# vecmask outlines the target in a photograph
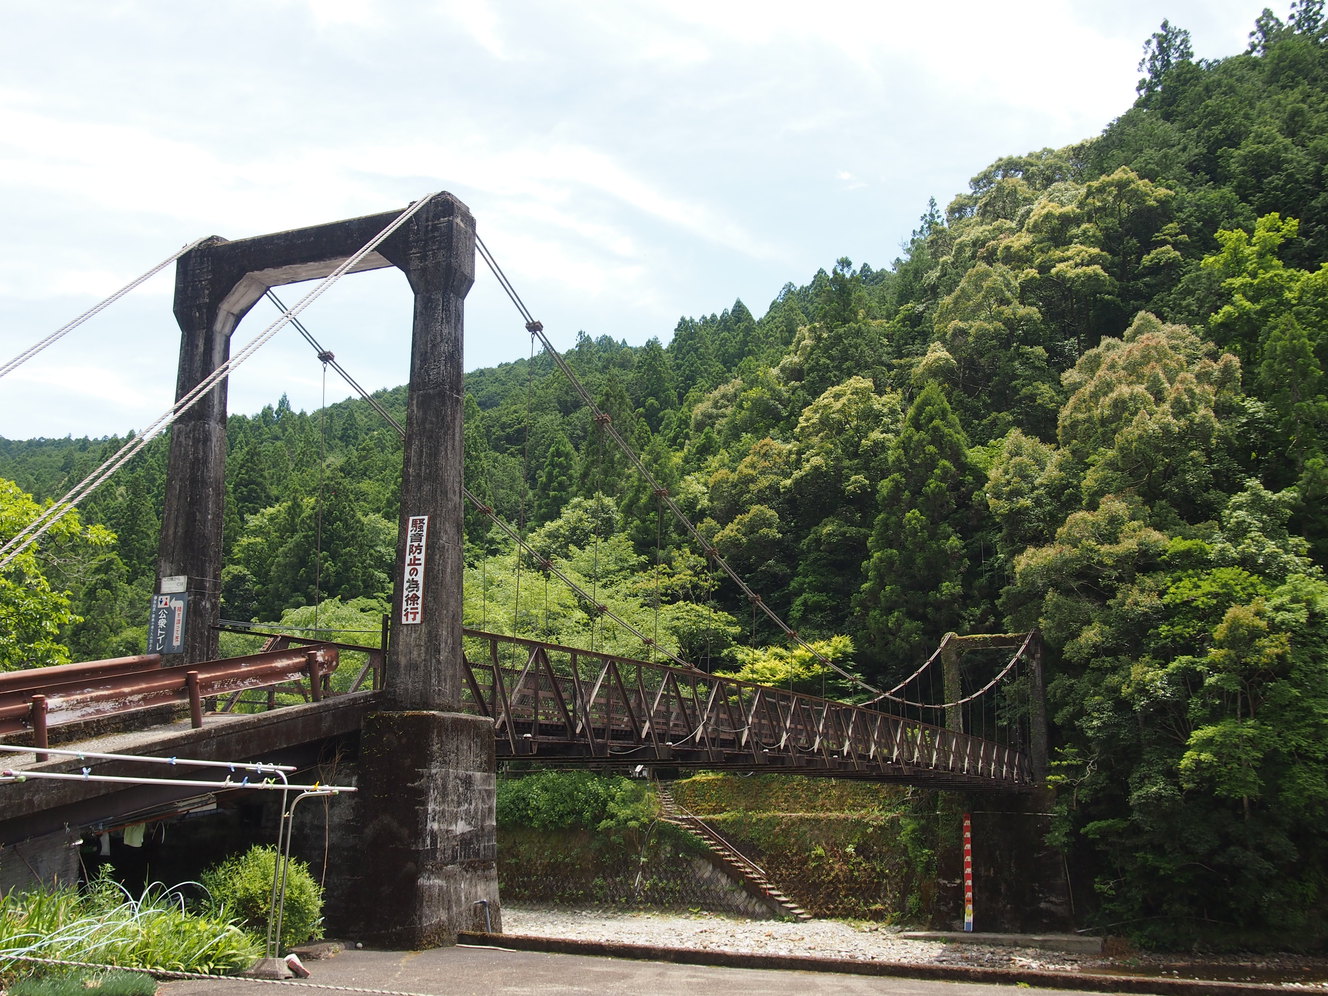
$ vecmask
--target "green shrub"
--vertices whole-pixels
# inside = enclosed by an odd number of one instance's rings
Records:
[[[271,908],[272,886],[277,857],[274,848],[256,845],[243,854],[232,856],[204,871],[200,878],[210,897],[210,908],[221,915],[235,917],[258,936],[266,936]],[[304,862],[291,858],[288,870],[280,943],[282,950],[322,936],[322,890]]]

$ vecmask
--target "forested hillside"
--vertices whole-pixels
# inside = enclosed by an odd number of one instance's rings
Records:
[[[945,632],[1041,628],[1047,643],[1061,846],[1095,883],[1098,920],[1157,943],[1324,944],[1328,936],[1328,529],[1328,191],[1328,43],[1320,0],[1296,0],[1286,23],[1265,11],[1245,53],[1213,63],[1193,60],[1186,31],[1165,23],[1145,46],[1138,100],[1095,139],[995,161],[945,207],[931,203],[901,257],[882,270],[841,259],[800,287],[789,283],[758,319],[741,300],[639,347],[582,336],[566,359],[716,549],[804,636],[875,682],[913,670]],[[466,484],[602,603],[701,667],[788,673],[819,692],[823,675],[812,660],[775,645],[778,633],[714,572],[602,433],[547,355],[467,376]],[[306,415],[283,402],[256,415],[230,417],[223,614],[232,619],[376,632],[388,590],[397,521],[401,446],[395,431],[358,400]],[[142,651],[163,487],[165,444],[159,440],[88,502],[74,524],[0,584],[0,612],[44,639],[0,637],[0,667]],[[472,513],[467,532],[468,623],[568,643],[643,651]],[[43,501],[64,493],[121,440],[0,441],[0,474]],[[11,535],[25,514],[23,493],[0,492],[0,530]],[[402,418],[405,387],[379,397]]]

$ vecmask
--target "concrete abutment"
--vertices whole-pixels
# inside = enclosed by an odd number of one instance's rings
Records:
[[[487,929],[501,930],[494,809],[496,790],[495,740],[490,720],[463,714],[420,711],[372,713],[366,720],[360,739],[358,818],[358,841],[343,848],[344,860],[355,869],[348,893],[353,899],[348,933],[369,946],[412,950],[455,942],[458,931]]]
[[[943,796],[947,827],[937,873],[943,887],[950,896],[946,905],[954,911],[954,919],[947,926],[960,930],[964,917],[962,823],[965,812],[971,816],[975,932],[1035,932],[1062,931],[1072,928],[1074,919],[1070,891],[1061,854],[1048,843],[1055,792],[1045,787],[1026,793],[956,793]]]

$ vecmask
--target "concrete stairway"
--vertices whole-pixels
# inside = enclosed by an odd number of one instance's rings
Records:
[[[662,809],[662,820],[687,831],[703,843],[711,853],[714,863],[731,877],[742,883],[749,893],[761,899],[777,913],[801,921],[810,921],[813,917],[774,886],[761,868],[744,856],[701,820],[676,802],[668,785],[655,782]]]

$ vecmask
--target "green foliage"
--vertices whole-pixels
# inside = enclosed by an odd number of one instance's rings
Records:
[[[209,894],[209,908],[218,916],[236,917],[251,931],[261,936],[266,933],[272,912],[271,897],[278,858],[274,848],[256,845],[246,852],[229,857],[205,870],[199,880]],[[322,890],[311,874],[306,863],[290,858],[286,868],[286,888],[279,945],[284,950],[322,935]]]
[[[0,671],[61,664],[70,661],[68,648],[60,641],[61,628],[82,621],[71,609],[69,592],[52,583],[48,575],[71,571],[71,562],[85,559],[87,551],[112,545],[116,538],[102,527],[82,525],[77,513],[71,513],[58,520],[39,543],[28,547],[0,573]],[[12,481],[0,478],[0,541],[8,541],[37,519],[44,509]]]
[[[1143,57],[1136,69],[1147,72],[1147,76],[1140,80],[1136,90],[1146,97],[1156,92],[1161,85],[1168,70],[1181,63],[1191,60],[1193,56],[1189,32],[1171,25],[1169,21],[1164,20],[1159,30],[1152,35],[1145,44]]]
[[[978,483],[967,457],[968,440],[939,386],[929,383],[918,396],[887,456],[889,475],[879,484],[878,503],[879,511],[869,543],[869,555],[864,567],[866,578],[854,602],[862,617],[863,642],[877,674],[912,670],[946,632],[959,629],[966,613],[960,597],[969,565],[964,536],[970,532],[971,500]]]
[[[850,674],[856,674],[851,658],[854,652],[852,639],[844,635],[838,635],[825,640],[810,641],[809,648],[799,645],[787,648],[773,646],[764,648],[737,647],[734,654],[741,665],[737,670],[715,672],[723,676],[801,693],[843,700],[857,690],[855,684],[830,667],[831,663]]]
[[[1303,501],[1296,510],[1297,527],[1321,549],[1328,540],[1328,522],[1320,507],[1325,448],[1328,443],[1328,396],[1323,385],[1323,370],[1328,354],[1328,269],[1307,270],[1287,266],[1283,257],[1298,237],[1299,222],[1273,213],[1258,219],[1252,233],[1237,229],[1217,232],[1221,251],[1204,258],[1201,265],[1221,278],[1221,303],[1208,322],[1214,338],[1240,355],[1255,375],[1253,383],[1266,406],[1269,431],[1255,455],[1258,467],[1275,487],[1300,486]]]
[[[542,830],[589,830],[620,841],[625,833],[641,830],[656,817],[655,805],[642,780],[634,781],[621,776],[607,776],[585,771],[545,771],[532,774],[505,777],[499,780],[496,806],[497,822],[500,829],[527,827]]]
[[[529,556],[504,553],[480,557],[467,569],[464,592],[464,621],[470,627],[647,658],[659,656],[656,647],[698,664],[726,659],[738,627],[729,614],[704,603],[715,582],[697,574],[697,564],[681,553],[650,568],[618,526],[616,502],[598,493],[594,499],[576,498],[553,520],[533,532],[526,542],[551,563],[530,563]],[[605,609],[656,641],[654,646],[644,646],[637,636],[613,623]],[[586,596],[579,596],[554,575],[552,568],[571,580]]]
[[[1080,507],[1069,512],[1051,541],[1019,553],[1005,602],[1020,625],[1037,625],[1063,662],[1048,688],[1064,742],[1056,781],[1067,794],[1060,837],[1092,854],[1103,917],[1127,922],[1141,939],[1154,944],[1223,943],[1223,935],[1267,943],[1296,924],[1309,945],[1319,938],[1328,869],[1320,865],[1321,821],[1328,808],[1319,772],[1328,744],[1318,650],[1323,579],[1306,559],[1307,543],[1286,531],[1294,496],[1272,493],[1254,480],[1233,494],[1221,475],[1233,445],[1216,413],[1239,404],[1234,357],[1216,357],[1191,333],[1142,316],[1123,340],[1107,340],[1084,356],[1065,381],[1075,390],[1061,414],[1059,439],[1070,458],[1061,469],[1079,478]],[[993,476],[988,493],[1005,501],[1011,487]],[[1043,474],[1053,461],[1041,456],[1024,473]],[[1158,420],[1168,425],[1162,433],[1144,431]],[[1008,459],[996,465],[1006,475],[1015,465]]]
[[[394,556],[395,529],[385,518],[354,508],[345,488],[327,487],[312,495],[297,495],[249,516],[233,549],[233,561],[222,573],[223,610],[241,620],[272,621],[287,609],[313,603],[320,598],[381,598],[388,592],[388,572]]]

